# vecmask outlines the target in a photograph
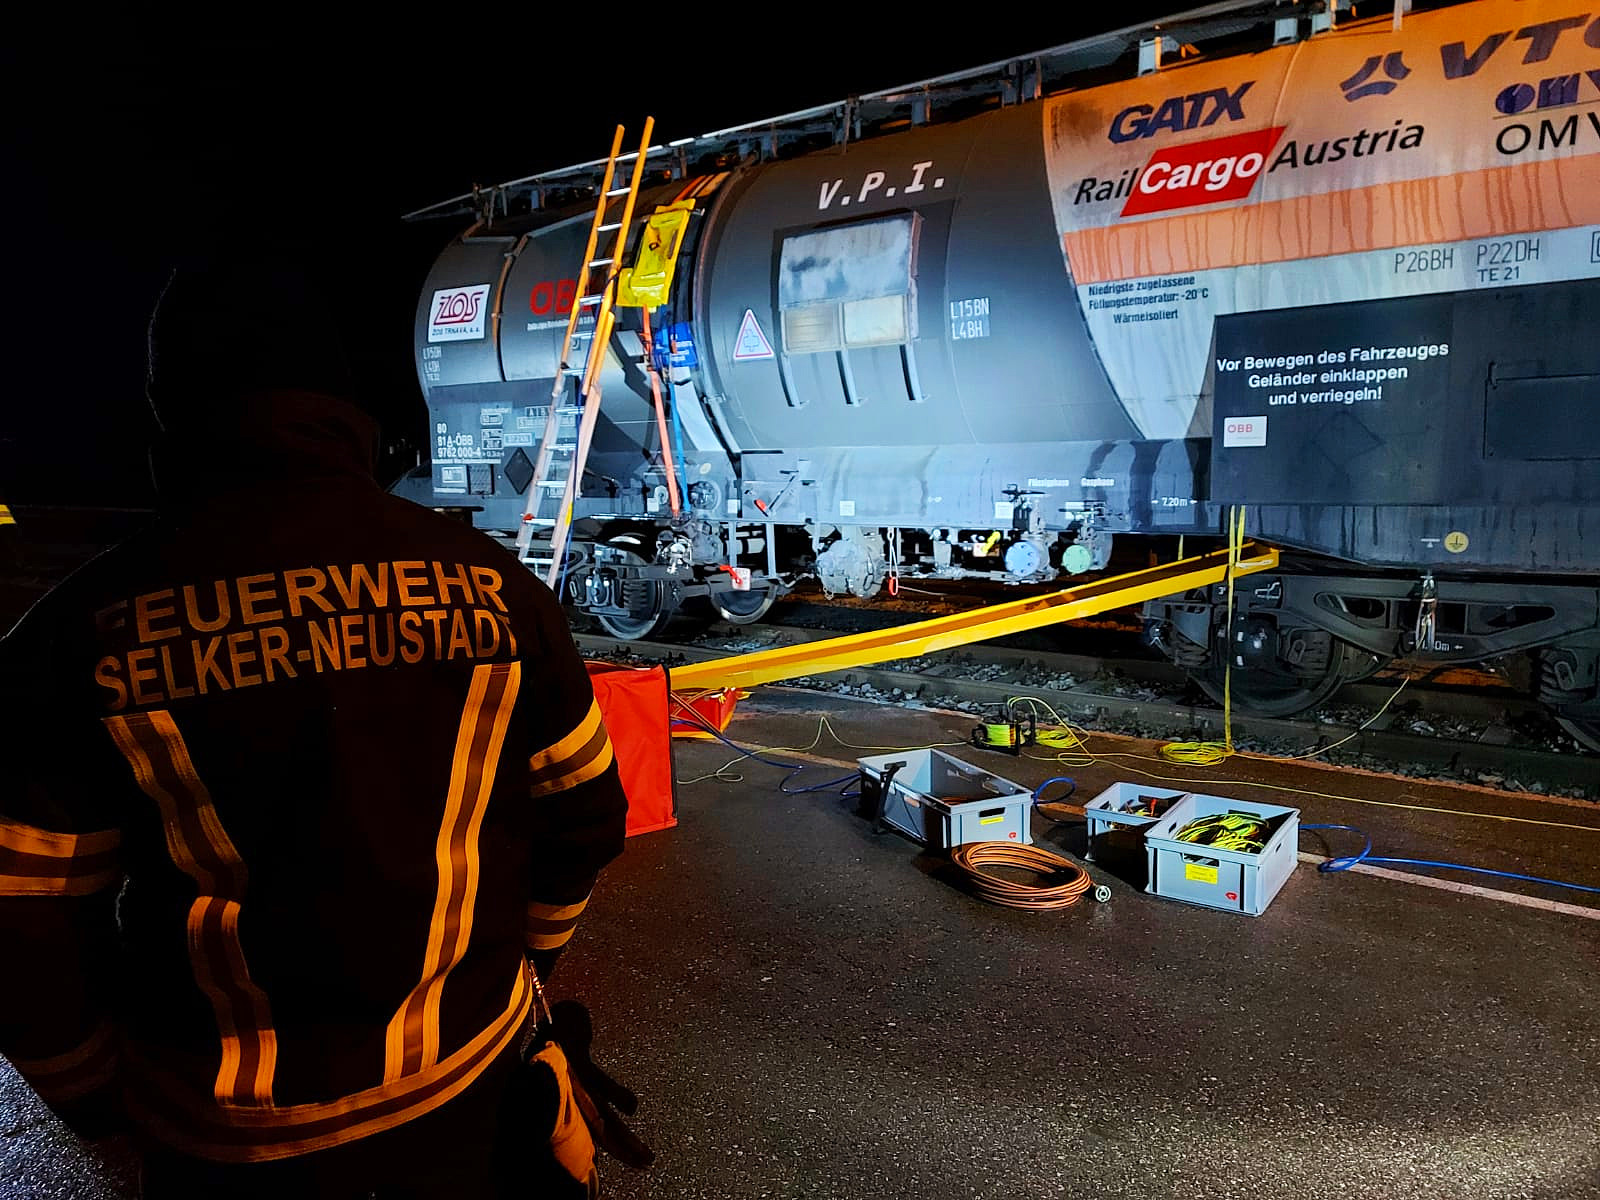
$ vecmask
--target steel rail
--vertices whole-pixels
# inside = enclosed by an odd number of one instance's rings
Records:
[[[1352,725],[1295,718],[1262,717],[1235,709],[1232,724],[1235,737],[1295,746],[1301,754],[1341,741],[1340,756],[1367,758],[1398,767],[1412,765],[1456,772],[1497,775],[1526,785],[1534,781],[1548,788],[1582,787],[1595,795],[1596,761],[1592,756],[1504,744],[1497,741],[1468,741],[1413,733],[1374,725],[1358,732]],[[938,709],[961,703],[998,706],[1021,693],[1043,699],[1066,718],[1092,728],[1106,720],[1136,721],[1152,737],[1211,740],[1222,736],[1223,714],[1221,708],[1078,689],[1057,689],[895,668],[893,664],[846,669],[802,685],[832,694],[829,684],[866,685],[886,694],[897,688],[907,701]],[[592,655],[621,651],[637,657],[669,663],[673,688],[679,688],[686,673],[709,661],[717,652],[706,648],[658,642],[627,642],[604,636],[581,634],[574,636],[580,650]],[[868,703],[874,697],[854,697]]]

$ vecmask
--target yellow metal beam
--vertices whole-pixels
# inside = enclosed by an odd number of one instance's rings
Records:
[[[670,675],[675,690],[745,687],[891,661],[1009,635],[1223,582],[1228,576],[1228,552],[1224,550],[1044,595],[883,630],[751,653],[675,668]],[[1277,550],[1252,544],[1245,547],[1233,571],[1236,577],[1276,568],[1279,558]]]

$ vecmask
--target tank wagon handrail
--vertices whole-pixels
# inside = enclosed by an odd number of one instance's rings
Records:
[[[893,108],[908,103],[926,106],[911,118],[918,125],[934,118],[935,101],[955,102],[1000,93],[1003,103],[1039,99],[1047,71],[1068,76],[1106,66],[1150,37],[1165,36],[1183,42],[1234,35],[1271,21],[1314,16],[1347,7],[1343,0],[1219,0],[1157,21],[1144,22],[1033,52],[946,74],[650,147],[645,156],[670,156],[678,161],[675,176],[685,174],[691,161],[712,154],[757,155],[761,162],[778,155],[785,144],[829,133],[837,145],[859,137],[863,116],[875,106],[885,106],[882,117],[891,116]],[[508,195],[517,188],[535,192],[534,210],[542,207],[537,194],[542,187],[591,185],[606,163],[602,158],[531,174],[470,191],[404,214],[406,221],[479,213],[486,197],[490,214],[497,199],[504,211]]]

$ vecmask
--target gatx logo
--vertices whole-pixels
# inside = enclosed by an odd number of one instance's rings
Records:
[[[1224,87],[1168,98],[1157,107],[1144,104],[1129,106],[1118,113],[1112,120],[1107,136],[1114,144],[1151,137],[1164,130],[1174,132],[1212,126],[1225,116],[1231,122],[1244,120],[1242,99],[1255,81],[1246,81],[1230,92]]]
[[[484,336],[485,301],[491,285],[484,284],[437,290],[432,298],[428,340],[432,342],[479,339]]]
[[[1155,151],[1137,178],[1120,215],[1128,216],[1241,199],[1249,194],[1286,127],[1278,126]]]

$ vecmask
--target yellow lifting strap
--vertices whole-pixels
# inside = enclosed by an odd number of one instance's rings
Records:
[[[746,687],[891,661],[1018,633],[1224,582],[1230,573],[1229,551],[1223,550],[1043,595],[888,629],[772,649],[674,668],[670,678],[676,690]],[[1253,544],[1246,547],[1231,570],[1236,577],[1275,568],[1279,561],[1278,550]]]

